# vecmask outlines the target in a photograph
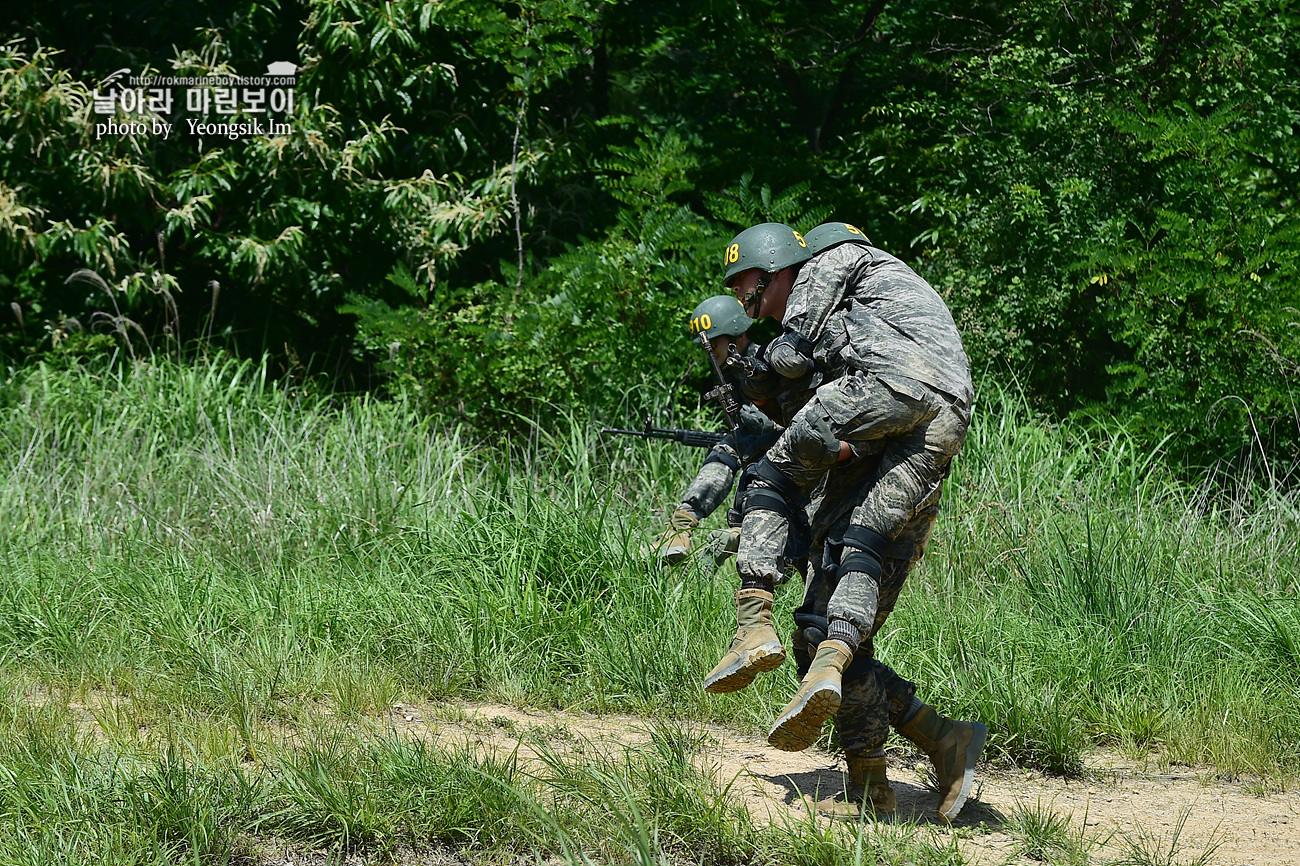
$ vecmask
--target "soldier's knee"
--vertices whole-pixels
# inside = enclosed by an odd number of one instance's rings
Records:
[[[793,509],[803,506],[802,492],[792,478],[765,456],[747,471],[746,484],[740,503],[741,519],[746,519],[756,511],[769,511],[789,520]]]
[[[882,534],[868,527],[853,524],[845,532],[843,538],[844,547],[839,566],[840,576],[850,572],[863,572],[878,581],[882,574],[885,555],[889,545],[889,539]]]

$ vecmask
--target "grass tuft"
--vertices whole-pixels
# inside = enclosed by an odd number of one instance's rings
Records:
[[[1167,836],[1140,830],[1133,834],[1123,834],[1124,854],[1114,862],[1114,866],[1209,866],[1221,843],[1212,837],[1202,846],[1199,854],[1187,857],[1182,856],[1189,845],[1182,837],[1190,811],[1185,809],[1180,812],[1172,832]]]
[[[1072,816],[1059,814],[1039,801],[1032,807],[1018,802],[1004,823],[1004,830],[1017,838],[1017,849],[1021,855],[1033,860],[1063,866],[1087,866],[1090,862],[1090,853],[1100,842],[1085,835],[1086,816],[1077,829],[1073,828],[1071,821]]]

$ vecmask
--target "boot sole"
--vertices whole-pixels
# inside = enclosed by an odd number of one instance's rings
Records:
[[[947,810],[938,814],[945,821],[951,822],[961,810],[968,797],[973,784],[976,765],[981,754],[987,738],[987,728],[983,723],[973,722],[973,737],[966,750],[966,760],[962,785],[957,798],[952,806]]]
[[[685,561],[689,554],[689,548],[681,545],[675,545],[659,549],[657,554],[660,560],[670,565],[675,565]]]
[[[784,751],[801,751],[808,748],[817,738],[824,722],[834,716],[841,704],[842,694],[834,682],[824,681],[807,692],[777,720],[768,736],[769,745]]]
[[[735,661],[718,672],[709,674],[704,681],[704,691],[714,694],[725,694],[741,690],[749,686],[759,673],[773,670],[784,662],[786,656],[783,648],[779,643],[769,642],[738,657]]]
[[[867,800],[855,807],[834,800],[831,804],[824,801],[814,804],[814,808],[817,813],[834,820],[858,820],[864,817],[873,817],[877,819],[890,819],[896,814],[897,804],[895,799],[892,805],[888,803],[878,804],[873,800]]]

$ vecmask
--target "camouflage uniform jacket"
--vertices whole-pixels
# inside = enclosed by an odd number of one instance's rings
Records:
[[[969,363],[952,316],[937,292],[910,268],[895,257],[873,247],[848,243],[824,251],[803,265],[790,293],[783,322],[785,329],[798,332],[814,344],[813,357],[823,369],[833,372],[842,364],[874,374],[891,387],[908,394],[908,380],[924,383],[969,406],[973,398]]]

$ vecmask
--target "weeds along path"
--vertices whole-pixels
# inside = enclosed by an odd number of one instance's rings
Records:
[[[952,828],[937,823],[932,812],[936,797],[924,780],[925,757],[900,750],[890,750],[890,776],[899,801],[899,819],[930,827],[940,845],[955,843],[967,861],[986,864],[1072,862],[1063,850],[1032,857],[1032,846],[1051,834],[1033,827],[1062,819],[1069,822],[1069,834],[1083,841],[1083,863],[1146,862],[1165,864],[1300,864],[1300,801],[1293,793],[1266,792],[1250,782],[1218,779],[1207,769],[1180,767],[1165,768],[1107,753],[1090,754],[1084,778],[1070,781],[1033,772],[982,765],[975,792]],[[522,766],[538,760],[540,751],[611,753],[648,746],[654,720],[636,717],[584,715],[481,703],[396,705],[387,720],[399,734],[508,753],[516,749]],[[823,750],[786,753],[772,748],[763,740],[715,726],[698,727],[694,761],[710,772],[761,821],[807,818],[801,797],[820,791],[820,797],[843,790],[842,763]]]

